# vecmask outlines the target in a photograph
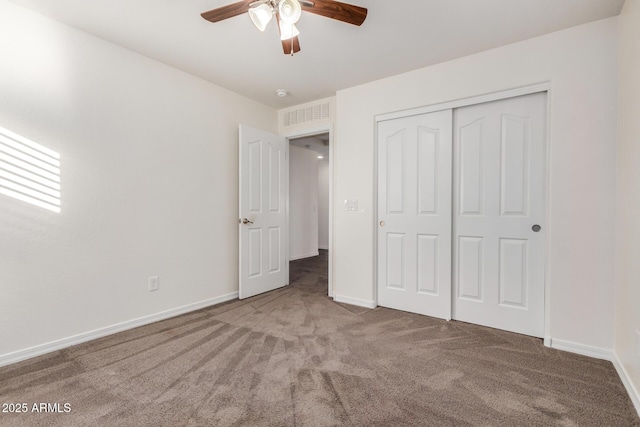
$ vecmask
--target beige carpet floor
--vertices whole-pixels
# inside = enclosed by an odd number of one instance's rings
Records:
[[[502,331],[380,308],[372,310],[339,304],[326,297],[326,254],[291,264],[292,286],[242,301],[234,301],[83,344],[0,369],[0,403],[28,403],[28,413],[0,413],[0,426],[460,426],[640,426],[640,421],[612,363],[545,348],[540,340]],[[60,412],[32,413],[34,403],[59,403]]]

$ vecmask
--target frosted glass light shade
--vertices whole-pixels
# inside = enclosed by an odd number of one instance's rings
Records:
[[[248,12],[251,19],[254,24],[260,31],[264,31],[266,27],[273,17],[273,10],[268,4],[264,3],[263,4],[250,8]]]
[[[286,23],[281,20],[280,21],[280,30],[281,40],[287,40],[297,36],[300,34],[298,30],[295,26],[296,25],[292,24]]]
[[[278,4],[278,10],[281,21],[289,24],[293,24],[297,23],[301,16],[301,6],[298,0],[280,0]]]

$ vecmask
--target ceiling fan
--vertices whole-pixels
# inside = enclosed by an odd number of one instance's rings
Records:
[[[300,51],[300,44],[298,38],[299,32],[295,26],[301,16],[301,12],[305,11],[359,26],[363,23],[367,15],[367,9],[333,0],[244,0],[208,11],[201,14],[203,18],[211,22],[216,22],[248,12],[253,23],[262,32],[275,15],[284,52],[292,55]]]

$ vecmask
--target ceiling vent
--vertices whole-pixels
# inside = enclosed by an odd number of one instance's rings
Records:
[[[280,110],[281,120],[281,124],[283,128],[288,128],[315,123],[328,121],[332,119],[331,114],[331,98],[320,102],[298,106],[290,109]]]

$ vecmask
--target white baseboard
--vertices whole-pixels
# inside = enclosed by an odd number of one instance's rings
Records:
[[[578,354],[599,359],[611,361],[613,358],[613,351],[609,349],[605,349],[572,342],[554,339],[552,337],[550,347],[556,349]]]
[[[614,350],[613,356],[611,361],[613,364],[624,386],[627,391],[639,416],[640,416],[640,394],[632,382],[624,366],[620,361],[618,357],[616,352]]]
[[[355,298],[343,296],[336,294],[333,296],[335,302],[343,303],[372,309],[377,307],[376,301],[370,300],[366,300]]]
[[[293,261],[310,257],[318,256],[319,254],[319,252],[318,251],[311,253],[307,254],[292,256],[290,257],[290,261]]]
[[[632,382],[624,366],[620,361],[615,351],[562,340],[550,339],[550,347],[556,349],[578,354],[604,360],[610,361],[615,368],[639,416],[640,416],[640,394],[638,390]],[[547,339],[545,338],[545,346]]]
[[[329,249],[328,245],[326,246],[319,246],[318,250],[319,249],[323,250],[327,250]]]
[[[156,322],[218,304],[238,298],[238,292],[234,292],[229,294],[179,307],[158,313],[135,319],[65,338],[6,354],[0,355],[0,367],[15,363],[62,349],[117,333]]]

